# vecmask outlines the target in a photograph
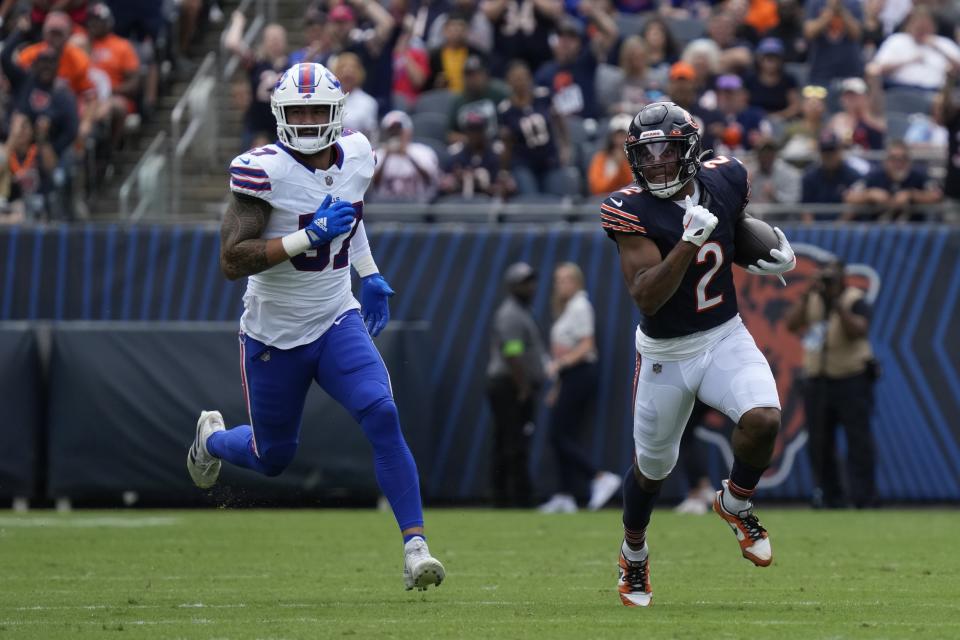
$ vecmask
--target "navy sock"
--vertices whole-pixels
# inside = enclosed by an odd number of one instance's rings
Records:
[[[751,498],[760,479],[765,470],[757,468],[747,464],[735,456],[728,483],[728,488],[733,495],[739,499],[748,500]]]
[[[399,418],[393,399],[382,402],[364,415],[360,420],[360,424],[373,448],[375,474],[381,490],[390,504],[401,531],[415,527],[423,527],[423,518],[418,473],[416,464],[401,432]]]
[[[426,536],[421,533],[416,533],[412,534],[408,534],[403,536],[403,543],[405,544],[414,538],[418,537],[426,541]]]
[[[623,490],[624,509],[623,514],[623,520],[625,539],[629,547],[636,549],[642,548],[645,543],[646,528],[649,523],[654,505],[659,493],[659,488],[653,493],[644,491],[640,486],[635,474],[634,465],[631,465],[624,475]]]

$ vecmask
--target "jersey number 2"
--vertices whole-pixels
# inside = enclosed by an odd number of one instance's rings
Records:
[[[297,271],[323,271],[328,265],[330,261],[330,242],[291,258],[290,262]],[[349,234],[344,240],[340,250],[333,259],[333,269],[340,269],[348,266],[349,262],[348,255],[351,240],[358,230],[362,215],[362,202],[352,204],[356,212],[356,221]],[[314,214],[301,214],[299,218],[299,228],[303,230],[311,221]]]
[[[706,291],[707,286],[722,265],[724,256],[722,248],[717,242],[707,242],[702,246],[697,255],[697,264],[703,264],[712,256],[715,264],[701,277],[696,286],[696,294],[697,312],[702,312],[710,309],[723,302],[723,294],[721,294],[708,298]]]

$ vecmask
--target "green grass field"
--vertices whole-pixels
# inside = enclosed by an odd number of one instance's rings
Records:
[[[776,561],[764,570],[741,558],[733,535],[716,516],[677,516],[664,509],[655,513],[650,532],[654,608],[629,610],[618,603],[615,564],[620,535],[618,511],[562,516],[480,510],[434,510],[427,513],[431,551],[446,564],[448,578],[440,588],[423,593],[402,590],[400,542],[389,514],[372,511],[172,511],[44,513],[0,516],[0,640],[7,638],[424,638],[700,638],[960,638],[960,512],[936,510],[852,512],[760,509],[758,513],[770,531]]]

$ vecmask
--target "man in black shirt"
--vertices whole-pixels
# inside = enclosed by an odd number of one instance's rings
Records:
[[[894,142],[888,146],[882,166],[873,170],[861,181],[856,182],[846,197],[847,203],[873,205],[873,208],[865,208],[858,219],[891,221],[924,221],[928,218],[920,207],[937,203],[943,199],[943,193],[936,181],[929,178],[926,171],[912,163],[907,145],[902,142]]]
[[[821,137],[819,144],[821,162],[807,169],[803,177],[801,202],[817,204],[839,204],[844,202],[849,190],[862,176],[845,161],[842,146],[838,138],[833,134],[828,132]],[[835,220],[839,216],[834,212],[813,214],[806,212],[803,219],[808,222],[816,220]]]

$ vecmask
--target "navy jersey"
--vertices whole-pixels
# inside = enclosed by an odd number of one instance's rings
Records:
[[[746,170],[737,158],[719,156],[704,162],[697,177],[701,191],[701,204],[720,220],[689,266],[676,292],[653,316],[642,315],[640,325],[643,333],[652,338],[674,338],[714,328],[735,316],[738,310],[732,272],[736,224],[749,198],[749,184]],[[634,186],[613,193],[601,203],[601,224],[610,237],[615,239],[616,234],[640,235],[654,241],[664,258],[682,239],[684,209],[672,200],[659,198]]]
[[[527,167],[536,172],[555,167],[558,157],[551,115],[551,100],[548,92],[542,88],[536,88],[532,105],[522,108],[517,107],[508,100],[503,101],[498,108],[499,125],[509,130],[513,139],[512,160],[516,164]]]

